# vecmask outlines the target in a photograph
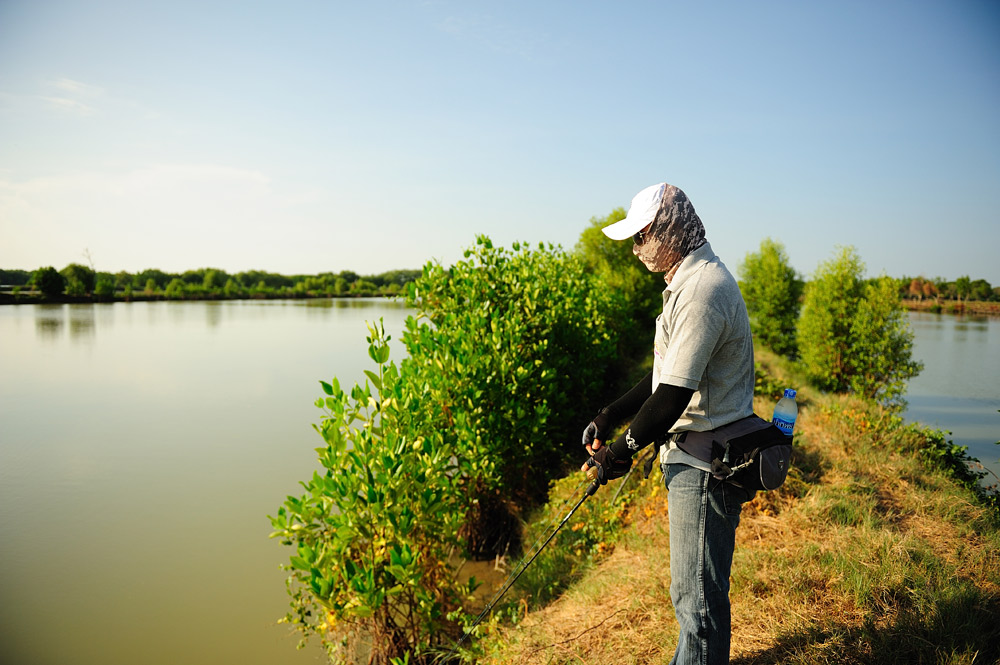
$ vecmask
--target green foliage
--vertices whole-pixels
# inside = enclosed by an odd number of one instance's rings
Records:
[[[165,297],[169,299],[184,299],[187,289],[187,285],[184,280],[179,277],[174,277],[164,291]]]
[[[60,271],[66,281],[66,286],[65,291],[68,295],[75,296],[81,296],[92,294],[95,288],[96,274],[94,270],[86,266],[72,262]]]
[[[32,281],[36,287],[40,290],[45,298],[52,299],[60,296],[65,292],[66,282],[65,277],[53,267],[49,266],[37,270],[32,277]]]
[[[344,392],[336,379],[321,383],[325,396],[315,402],[325,413],[317,428],[326,446],[317,449],[323,470],[303,484],[306,495],[288,498],[272,521],[275,536],[296,548],[288,567],[292,610],[286,619],[306,635],[318,634],[338,662],[349,662],[364,642],[370,644],[372,662],[386,663],[395,658],[414,658],[408,662],[429,663],[431,652],[461,633],[453,611],[470,588],[457,586],[447,561],[453,547],[467,506],[459,487],[468,471],[457,451],[454,433],[426,426],[440,419],[442,406],[406,370],[389,361],[389,339],[382,325],[369,326],[368,349],[377,371],[366,371],[367,383]]]
[[[488,238],[480,236],[474,249],[466,251],[466,260],[448,268],[428,263],[421,278],[410,286],[407,302],[418,309],[420,321],[411,318],[403,337],[415,372],[420,373],[435,401],[443,405],[446,417],[437,425],[446,429],[460,428],[460,456],[469,460],[476,512],[469,527],[469,546],[472,553],[503,552],[509,543],[503,524],[510,521],[510,503],[521,504],[537,499],[547,480],[560,470],[568,451],[578,452],[578,427],[604,385],[605,369],[615,356],[617,343],[612,322],[621,311],[622,301],[606,288],[601,288],[579,259],[551,246],[539,246],[537,250],[515,243],[511,252],[494,246]]]
[[[912,360],[912,334],[901,312],[898,292],[893,281],[882,278],[867,284],[862,278],[864,267],[854,247],[845,247],[834,258],[820,265],[813,280],[807,285],[797,332],[797,342],[803,368],[811,382],[821,389],[839,392],[853,392],[888,405],[901,405],[906,380],[920,372],[921,364]]]
[[[955,282],[955,290],[958,300],[967,299],[971,293],[971,279],[967,276],[960,276]]]
[[[26,270],[17,270],[19,269],[10,270],[0,269],[0,285],[17,286],[26,286],[31,282],[32,273]]]
[[[783,244],[766,237],[762,242],[758,252],[748,253],[739,268],[740,288],[748,310],[753,334],[763,345],[782,355],[791,356],[796,351],[795,334],[803,286],[803,282],[791,266]]]
[[[229,279],[228,274],[223,271],[215,269],[205,269],[201,282],[205,291],[219,291]]]
[[[652,332],[650,326],[662,307],[662,292],[665,286],[664,282],[649,272],[633,253],[633,243],[626,241],[616,241],[607,237],[601,229],[624,218],[627,212],[622,208],[616,208],[604,218],[593,217],[579,239],[574,252],[582,259],[588,272],[596,277],[601,288],[612,291],[625,301],[623,318],[612,322],[620,329],[624,355],[631,355],[639,351],[647,351],[651,345]]]
[[[246,289],[231,277],[227,279],[227,280],[223,288],[223,293],[226,298],[239,298],[244,297],[246,293]]]
[[[857,394],[890,405],[899,402],[905,393],[907,380],[916,375],[923,369],[923,363],[912,360],[913,333],[909,328],[899,301],[897,285],[890,278],[882,277],[864,285],[864,291],[851,320],[850,334],[853,341],[851,353],[848,360],[850,390]]]
[[[104,302],[112,300],[114,296],[115,288],[113,280],[108,277],[102,276],[98,278],[94,291],[94,295],[97,300]]]

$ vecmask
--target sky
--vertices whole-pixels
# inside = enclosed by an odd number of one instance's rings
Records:
[[[732,270],[767,237],[783,242],[792,266],[807,278],[842,247],[854,246],[872,276],[970,277],[1000,284],[1000,3],[980,0],[720,2],[451,1],[0,0],[0,268],[23,269],[91,262],[101,272],[211,268],[302,274],[349,270],[363,274],[457,262],[479,233],[506,247],[517,241],[554,243],[570,251],[591,219],[607,215],[649,184],[666,181],[683,189],[695,205],[715,251]]]

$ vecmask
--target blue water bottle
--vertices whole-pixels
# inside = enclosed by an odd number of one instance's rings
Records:
[[[792,437],[794,425],[797,417],[797,405],[795,401],[796,391],[793,389],[785,389],[783,397],[778,402],[775,407],[772,418],[772,423],[778,427],[784,434],[790,438]]]

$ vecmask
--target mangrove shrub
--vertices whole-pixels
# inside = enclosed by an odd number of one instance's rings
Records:
[[[803,283],[791,266],[783,244],[766,237],[761,243],[759,251],[748,253],[739,267],[739,286],[747,307],[753,335],[760,343],[781,355],[792,356],[796,350],[795,335]]]
[[[325,395],[315,403],[325,413],[316,429],[325,443],[317,450],[323,470],[304,483],[305,496],[288,498],[271,521],[277,537],[296,548],[290,559],[288,584],[292,609],[286,619],[306,635],[319,634],[334,661],[387,663],[402,657],[413,663],[429,662],[429,653],[456,639],[460,625],[448,615],[457,609],[463,594],[447,561],[464,515],[464,500],[459,487],[466,472],[457,453],[452,431],[426,427],[440,418],[441,405],[425,390],[389,360],[389,339],[381,324],[369,327],[369,352],[377,371],[366,371],[367,383],[343,391],[337,379],[321,383]]]
[[[425,266],[422,276],[409,286],[407,302],[418,310],[419,318],[409,320],[403,338],[410,355],[406,362],[444,408],[439,428],[456,428],[456,414],[463,414],[466,429],[458,434],[459,455],[469,463],[470,473],[467,488],[472,509],[466,531],[469,553],[480,556],[502,553],[516,543],[518,507],[545,497],[549,479],[561,473],[568,458],[580,454],[579,435],[605,386],[608,368],[616,357],[623,299],[599,284],[580,259],[550,245],[534,249],[515,243],[511,251],[496,247],[482,235],[461,261],[448,269],[434,262]]]
[[[823,390],[855,393],[891,406],[900,406],[906,386],[906,380],[918,374],[923,365],[912,359],[912,333],[903,314],[895,281],[885,276],[868,282],[863,279],[864,265],[854,247],[844,247],[831,259],[820,264],[812,281],[807,284],[797,332],[797,341],[801,362],[810,381]]]

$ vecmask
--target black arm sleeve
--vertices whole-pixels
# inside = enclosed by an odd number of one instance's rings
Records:
[[[622,459],[632,456],[668,431],[684,411],[691,399],[695,390],[661,383],[642,405],[629,427],[610,447],[615,457]]]
[[[653,375],[651,371],[623,395],[605,409],[613,422],[614,426],[637,413],[652,394],[652,379]]]

